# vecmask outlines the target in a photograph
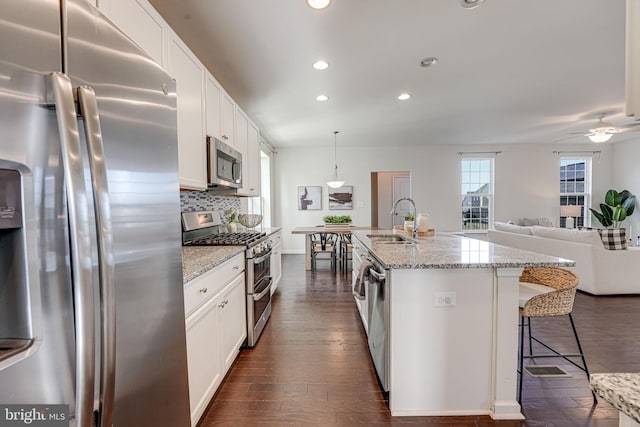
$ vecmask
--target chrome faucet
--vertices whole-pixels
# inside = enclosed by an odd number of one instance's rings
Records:
[[[415,203],[412,199],[407,197],[403,197],[403,198],[398,199],[394,204],[390,213],[392,226],[393,228],[393,219],[396,212],[396,208],[400,201],[406,201],[410,202],[413,207],[414,217],[413,225],[412,238],[415,239],[417,238],[417,211]]]

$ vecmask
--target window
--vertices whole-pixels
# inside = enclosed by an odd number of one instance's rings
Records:
[[[574,227],[587,226],[590,224],[590,215],[586,214],[590,206],[591,188],[591,158],[560,158],[560,207],[569,205],[580,206],[580,216],[574,217]],[[567,217],[563,216],[561,211],[559,223],[561,227],[565,227]]]
[[[462,184],[461,192],[462,206],[461,216],[462,224],[462,230],[486,230],[491,222],[493,202],[493,159],[481,158],[463,158],[461,162],[462,170],[461,182]]]

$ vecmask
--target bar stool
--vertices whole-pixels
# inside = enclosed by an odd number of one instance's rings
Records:
[[[310,238],[311,250],[311,270],[316,271],[316,261],[319,259],[329,259],[331,262],[331,270],[336,272],[336,247],[338,235],[334,233],[313,233]],[[328,258],[319,258],[317,256],[327,254]]]
[[[520,403],[522,396],[522,387],[524,375],[523,366],[523,359],[548,358],[562,358],[585,372],[589,379],[589,371],[571,313],[579,280],[575,274],[565,269],[550,267],[525,268],[519,279],[520,283],[519,290],[520,335],[519,358],[519,371],[520,377],[518,399]],[[562,316],[568,315],[579,353],[563,354],[540,340],[531,335],[531,319],[535,317]],[[532,345],[534,341],[552,352],[551,353],[541,354],[533,354]],[[524,345],[525,319],[527,324],[529,344],[529,355],[524,355]],[[582,365],[575,362],[572,358],[581,358]],[[592,391],[594,403],[597,403],[595,392]]]

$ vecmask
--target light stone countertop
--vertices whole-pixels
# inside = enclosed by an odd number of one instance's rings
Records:
[[[236,255],[244,252],[245,246],[183,246],[182,251],[183,269],[183,285],[190,281],[230,259]]]
[[[385,268],[398,269],[449,269],[472,268],[512,268],[535,267],[570,267],[575,265],[574,261],[523,250],[508,247],[484,241],[447,233],[438,233],[434,236],[426,237],[419,237],[416,244],[402,244],[378,242],[367,236],[374,235],[390,235],[395,233],[391,230],[377,230],[373,231],[357,231],[352,234],[368,249],[372,252],[375,258],[383,264]]]
[[[592,374],[590,381],[592,389],[601,397],[634,420],[640,423],[640,373],[602,373],[598,374]]]

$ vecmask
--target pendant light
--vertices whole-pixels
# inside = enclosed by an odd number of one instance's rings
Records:
[[[338,175],[337,154],[337,135],[340,131],[334,131],[334,161],[335,165],[334,174],[333,180],[327,182],[327,185],[332,188],[339,188],[343,186],[345,182],[345,181],[339,179]]]

